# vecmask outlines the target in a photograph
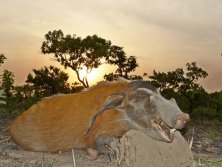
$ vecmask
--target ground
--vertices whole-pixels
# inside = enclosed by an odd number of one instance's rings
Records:
[[[193,135],[193,140],[192,149],[194,156],[194,158],[199,166],[220,167],[222,166],[222,123],[217,120],[212,120],[210,121],[202,121],[204,122],[193,121],[190,126],[189,124],[188,131],[184,132],[184,136],[187,141],[191,139]]]
[[[73,155],[71,151],[59,154],[39,153],[27,151],[24,151],[17,147],[10,139],[6,132],[6,130],[11,121],[11,119],[4,118],[0,117],[0,167],[58,167],[69,167],[73,166]],[[222,125],[219,123],[215,123],[209,122],[199,123],[195,122],[195,126],[193,122],[184,132],[182,132],[186,140],[190,140],[193,139],[192,149],[195,161],[195,166],[213,167],[213,166],[217,167],[222,166]],[[105,156],[101,156],[99,159],[95,160],[89,158],[84,150],[74,150],[75,159],[77,167],[106,167],[113,167],[117,166],[117,162],[114,159],[110,162],[109,158]]]

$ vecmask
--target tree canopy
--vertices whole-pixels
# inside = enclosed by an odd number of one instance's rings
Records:
[[[27,83],[33,86],[37,94],[39,94],[42,96],[46,96],[58,93],[68,93],[69,91],[69,86],[68,81],[69,75],[62,71],[59,68],[52,66],[47,67],[45,66],[39,69],[33,69],[33,73],[35,74],[28,74],[26,82]]]
[[[114,79],[120,76],[120,77],[124,77],[126,79],[133,79],[133,77],[130,77],[129,73],[133,72],[138,66],[135,56],[131,56],[127,57],[125,52],[124,51],[122,47],[116,46],[112,46],[111,45],[109,54],[106,58],[107,63],[117,66],[115,73],[113,73],[105,74],[104,78],[109,81]]]
[[[5,59],[8,59],[3,55],[5,54],[0,54],[0,66],[4,63]]]
[[[1,78],[2,80],[1,85],[1,89],[3,89],[6,99],[6,103],[8,107],[9,104],[9,100],[12,95],[12,94],[14,87],[14,75],[11,71],[7,70],[4,70],[2,75]]]
[[[172,89],[177,92],[180,93],[184,94],[187,92],[195,90],[201,87],[198,83],[197,81],[202,78],[206,78],[208,75],[208,73],[201,68],[197,66],[196,62],[191,62],[193,63],[187,63],[186,66],[186,71],[185,71],[181,68],[177,68],[176,70],[167,72],[156,72],[154,69],[153,74],[153,75],[149,77],[151,84],[161,89],[159,90],[162,91],[164,89]]]

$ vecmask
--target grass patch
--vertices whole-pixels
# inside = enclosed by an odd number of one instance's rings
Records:
[[[210,130],[206,132],[205,137],[210,140],[213,140],[219,136],[220,136],[220,133],[218,131],[214,130]]]
[[[222,159],[217,160],[215,159],[216,160],[207,158],[205,159],[200,159],[200,164],[204,165],[213,166],[218,165],[222,165]]]

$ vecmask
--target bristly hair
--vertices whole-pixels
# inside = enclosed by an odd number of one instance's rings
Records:
[[[123,80],[121,76],[119,80],[119,77],[117,80],[109,81],[104,81],[96,82],[98,83],[88,88],[83,89],[81,92],[83,92],[90,91],[90,90],[102,87],[106,85],[110,85],[120,83],[129,83],[132,81],[124,79],[123,77]]]
[[[148,82],[146,81],[140,81],[136,80],[138,81],[131,81],[133,82],[129,83],[129,86],[133,87],[135,89],[141,88],[145,88],[150,90],[154,92],[157,92],[157,89],[152,85]]]

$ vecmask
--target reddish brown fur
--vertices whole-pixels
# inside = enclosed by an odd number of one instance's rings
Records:
[[[100,115],[97,119],[92,130],[88,136],[86,134],[90,121],[95,113],[101,108],[108,96],[123,89],[128,86],[126,82],[116,82],[112,83],[103,83],[85,92],[64,96],[57,96],[44,99],[31,107],[31,108],[22,114],[13,122],[9,128],[10,135],[16,143],[26,150],[55,152],[58,151],[65,151],[74,148],[87,148],[93,145],[97,137],[102,134],[109,134],[115,136],[121,136],[128,130],[127,126],[122,121],[118,121],[118,118],[121,118],[121,113],[115,110],[111,110]]]

